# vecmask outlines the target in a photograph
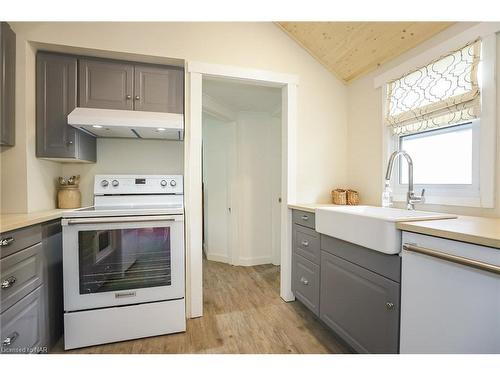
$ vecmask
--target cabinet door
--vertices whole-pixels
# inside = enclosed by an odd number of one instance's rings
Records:
[[[77,106],[76,78],[77,80],[77,61],[75,57],[48,53],[37,53],[37,85],[36,89],[37,137],[37,157],[64,158],[75,158],[76,130],[67,124],[67,115]]]
[[[134,110],[175,113],[184,114],[184,73],[183,69],[174,67],[166,67],[142,65],[135,65],[135,72],[134,101]]]
[[[320,311],[320,318],[357,351],[363,353],[398,353],[399,317],[399,284],[352,263],[330,254],[322,251],[321,256]]]
[[[5,146],[13,146],[15,143],[15,88],[16,44],[16,37],[14,33],[7,23],[2,22],[0,26],[0,75],[0,145]]]
[[[319,305],[320,299],[319,293],[320,271],[319,266],[300,256],[301,255],[294,254],[292,260],[292,288],[296,298],[309,308],[315,315],[319,315]]]
[[[46,335],[44,323],[45,317],[44,301],[42,295],[42,291],[43,285],[35,290],[0,315],[0,326],[1,342],[2,348],[1,353],[9,353],[13,354],[20,353],[34,353],[47,351],[46,340]]]
[[[106,60],[92,59],[79,59],[79,107],[86,107],[108,109],[114,109],[133,110],[133,102],[132,98],[133,90],[133,82],[134,68],[132,64]]]

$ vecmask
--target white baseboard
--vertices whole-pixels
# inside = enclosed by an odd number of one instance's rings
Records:
[[[250,257],[239,258],[238,265],[245,266],[253,266],[267,264],[272,264],[272,257],[266,256],[262,256],[264,257],[254,257],[250,258]]]
[[[241,266],[253,266],[267,264],[272,264],[277,265],[273,261],[272,257],[266,256],[260,257],[249,257],[239,258],[234,265]],[[221,262],[229,264],[232,264],[231,258],[227,256],[223,255],[215,254],[206,254],[207,260],[212,261]]]
[[[210,254],[206,253],[207,260],[212,261],[228,263],[230,263],[230,259],[228,256],[224,255],[214,254]]]

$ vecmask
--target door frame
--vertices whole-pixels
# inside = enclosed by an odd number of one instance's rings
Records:
[[[281,215],[281,254],[280,295],[283,300],[290,301],[295,299],[291,289],[291,256],[292,252],[291,235],[291,210],[288,210],[288,205],[296,202],[297,171],[297,92],[299,80],[298,76],[267,71],[192,61],[188,61],[186,69],[186,86],[185,101],[186,105],[184,163],[185,234],[186,260],[186,314],[188,319],[203,316],[202,240],[202,102],[202,76],[208,76],[229,79],[282,88],[282,119],[281,128],[282,140],[281,196],[282,200]]]

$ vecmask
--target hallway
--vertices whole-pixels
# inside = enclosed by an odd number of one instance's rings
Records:
[[[285,303],[279,296],[279,267],[271,265],[248,267],[238,267],[216,262],[204,260],[204,317],[187,320],[187,333],[182,333],[134,340],[68,351],[65,353],[170,353],[174,354],[193,353],[239,353],[243,354],[290,353],[348,353],[348,349],[342,344],[299,302]],[[61,340],[53,352],[62,352],[62,340]]]

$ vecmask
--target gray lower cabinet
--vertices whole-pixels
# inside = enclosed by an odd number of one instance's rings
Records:
[[[292,263],[292,289],[296,298],[299,300],[315,314],[319,316],[320,310],[320,266],[294,253]]]
[[[16,63],[16,35],[6,22],[0,22],[0,146],[15,146],[15,85]]]
[[[67,124],[67,116],[77,105],[77,58],[73,56],[43,52],[39,52],[37,56],[36,99],[36,136],[37,140],[36,155],[41,158],[55,159],[62,161],[76,162],[81,161],[96,162],[96,139],[80,130],[74,128]]]
[[[141,111],[165,112],[183,114],[184,112],[184,70],[181,68],[162,66],[140,65],[135,65],[134,70],[135,81],[134,86],[134,109]]]
[[[1,353],[22,353],[47,352],[57,341],[62,336],[63,320],[62,270],[62,252],[61,229],[60,220],[35,225],[0,234],[0,255],[1,285],[0,294],[1,304],[0,319]]]
[[[1,333],[1,353],[10,354],[37,353],[46,351],[45,338],[46,334],[45,329],[45,311],[42,287],[40,286],[16,304],[0,315]]]
[[[306,306],[340,337],[356,351],[360,353],[398,353],[399,348],[400,293],[401,263],[399,255],[388,255],[331,237],[321,235],[314,230],[315,217],[314,213],[297,210],[293,210],[292,215],[293,224],[292,243],[293,248],[292,261],[292,290],[296,298]]]
[[[86,58],[82,58],[78,60],[79,68],[79,107],[86,107],[106,109],[134,110],[133,86],[134,82],[134,66],[130,63],[111,60]]]
[[[361,353],[398,353],[399,329],[399,284],[364,268],[322,250],[321,257],[321,299],[320,318],[357,351]]]

